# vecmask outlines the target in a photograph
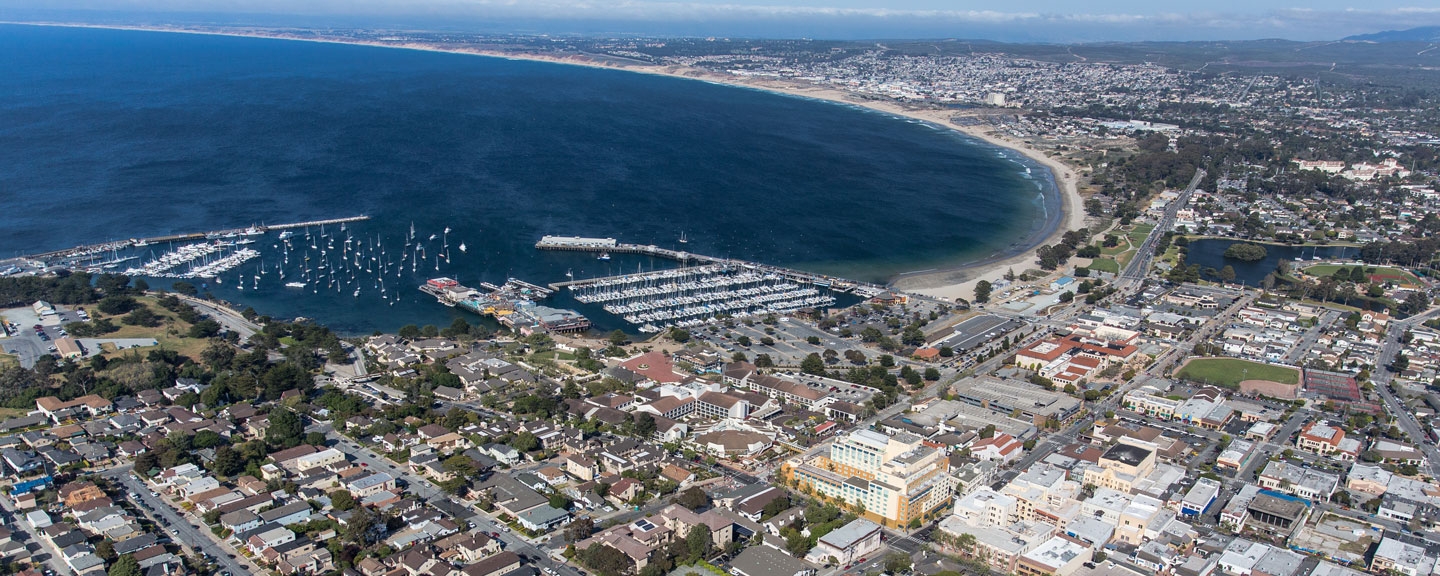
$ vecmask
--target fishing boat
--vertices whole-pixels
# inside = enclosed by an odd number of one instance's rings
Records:
[[[598,260],[607,261],[611,259],[611,255],[607,252],[605,253],[601,253],[597,258]]]

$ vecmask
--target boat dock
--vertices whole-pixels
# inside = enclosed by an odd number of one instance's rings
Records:
[[[688,328],[722,318],[788,313],[807,308],[821,308],[836,304],[834,293],[851,292],[867,297],[885,291],[885,287],[818,274],[740,260],[714,257],[650,245],[628,244],[609,238],[545,236],[536,245],[536,249],[601,253],[641,254],[673,260],[681,264],[680,268],[551,283],[551,290],[569,290],[573,298],[582,303],[602,305],[603,309],[648,332],[656,332],[666,327]]]

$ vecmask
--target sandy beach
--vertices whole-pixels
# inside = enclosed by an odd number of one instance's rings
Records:
[[[982,280],[996,282],[1012,269],[1017,273],[1036,268],[1038,246],[1057,242],[1065,232],[1082,228],[1085,224],[1076,170],[1026,143],[996,133],[986,126],[958,125],[952,122],[957,112],[908,106],[904,103],[866,98],[840,89],[778,78],[728,75],[702,69],[678,66],[658,66],[639,63],[621,63],[613,59],[604,60],[581,55],[567,57],[492,51],[423,43],[377,42],[295,36],[268,30],[198,30],[186,28],[22,22],[0,22],[10,24],[132,30],[275,39],[406,49],[581,66],[676,77],[852,105],[925,122],[957,131],[991,144],[1016,151],[1050,169],[1060,193],[1062,214],[1057,227],[1033,246],[1019,253],[1001,255],[949,268],[902,276],[892,283],[895,289],[947,299],[972,298],[975,284]]]

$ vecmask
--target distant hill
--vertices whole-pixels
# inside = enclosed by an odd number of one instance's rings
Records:
[[[1384,31],[1376,33],[1350,36],[1343,40],[1379,42],[1440,42],[1440,26],[1427,26],[1401,30]]]

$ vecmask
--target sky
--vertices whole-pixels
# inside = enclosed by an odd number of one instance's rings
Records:
[[[1020,0],[981,2],[966,0],[0,0],[0,19],[135,19],[151,21],[432,28],[495,32],[566,34],[617,34],[836,39],[895,38],[957,38],[1008,41],[1072,42],[1159,40],[1221,40],[1279,38],[1298,40],[1328,40],[1356,34],[1440,24],[1440,4],[1410,0],[1159,0],[1106,0],[1102,1]]]

